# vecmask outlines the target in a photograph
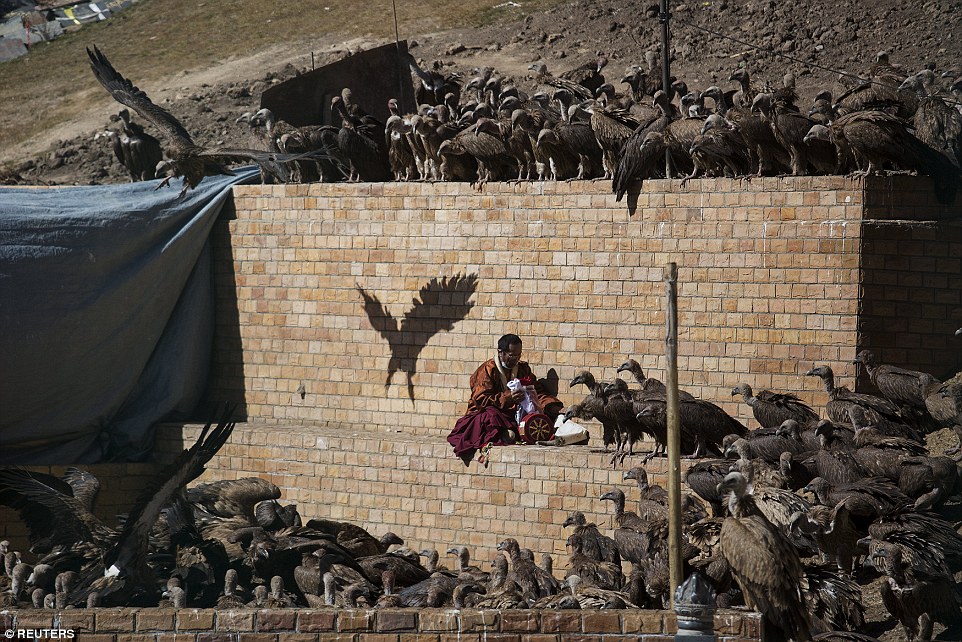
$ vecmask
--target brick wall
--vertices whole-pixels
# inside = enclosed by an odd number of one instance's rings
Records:
[[[563,447],[515,446],[492,449],[488,467],[473,463],[468,467],[455,457],[443,437],[430,435],[415,439],[409,434],[385,433],[383,429],[356,427],[330,427],[254,422],[238,426],[200,481],[254,476],[270,480],[282,489],[282,502],[296,504],[304,521],[317,516],[358,524],[378,536],[392,530],[405,540],[405,545],[414,550],[437,549],[450,568],[456,564],[455,558],[444,553],[453,546],[466,545],[479,565],[487,568],[501,541],[510,536],[539,556],[545,552],[555,556],[557,570],[567,565],[566,540],[571,531],[561,526],[572,511],[581,511],[609,536],[613,528],[612,503],[600,501],[601,495],[616,487],[624,489],[630,509],[638,499],[633,480],[623,481],[623,469],[612,469],[600,447],[599,426],[591,426],[594,436],[589,445]],[[169,460],[195,440],[201,426],[169,426],[158,430],[157,455]],[[666,483],[666,460],[658,457],[646,466],[653,483]],[[647,452],[651,446],[639,444],[635,452]]]
[[[664,267],[670,260],[679,264],[679,381],[688,390],[747,418],[746,408],[731,401],[730,388],[743,380],[757,389],[792,390],[819,407],[825,400],[818,381],[801,375],[817,363],[831,364],[841,383],[850,385],[855,371],[850,361],[861,347],[874,347],[885,361],[940,373],[959,367],[959,345],[950,334],[960,325],[960,207],[936,204],[928,178],[791,177],[739,180],[648,181],[631,198],[634,214],[615,201],[604,182],[486,184],[480,191],[459,183],[328,184],[236,187],[234,216],[220,221],[214,231],[219,313],[215,365],[208,397],[241,401],[248,417],[276,421],[385,426],[420,435],[444,435],[464,409],[468,375],[491,354],[498,335],[512,331],[525,338],[525,356],[541,376],[553,367],[560,378],[562,401],[577,401],[583,390],[569,391],[565,382],[584,367],[605,379],[630,354],[654,376],[664,377]],[[478,276],[467,315],[436,334],[425,320],[410,323],[388,343],[373,327],[357,287],[378,298],[390,316],[401,321],[426,283],[459,274]],[[455,315],[457,293],[445,293],[434,300],[433,316]],[[402,368],[384,386],[393,361]],[[413,371],[411,399],[405,371]]]
[[[422,642],[561,642],[565,640],[592,640],[596,642],[611,642],[628,638],[640,642],[670,642],[676,629],[675,614],[661,611],[490,611],[438,609],[395,609],[369,610],[359,609],[289,610],[105,609],[0,611],[0,629],[64,629],[74,631],[76,638],[85,642],[212,642],[216,641],[267,642],[358,642],[362,641],[393,642],[416,639]],[[758,615],[720,610],[715,617],[715,631],[719,642],[746,642],[760,639]]]

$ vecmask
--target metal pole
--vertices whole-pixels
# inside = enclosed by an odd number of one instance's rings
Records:
[[[680,426],[677,357],[677,265],[673,262],[666,267],[665,275],[667,298],[666,316],[667,328],[666,346],[667,352],[666,385],[667,391],[667,445],[669,526],[668,545],[671,595],[673,601],[675,591],[683,580],[681,549],[682,534],[680,472]]]
[[[660,0],[660,10],[659,17],[662,28],[662,76],[663,90],[666,96],[670,98],[670,51],[669,20],[670,16],[668,4],[668,0]],[[670,152],[666,150],[666,178],[671,178],[672,172],[672,166]]]
[[[408,66],[402,61],[401,56],[398,20],[396,5],[395,0],[392,0],[393,17],[394,21],[397,67],[399,90],[398,100],[401,113],[404,113],[407,104],[404,94],[404,89],[403,74]]]

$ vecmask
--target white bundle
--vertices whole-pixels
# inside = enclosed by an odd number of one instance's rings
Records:
[[[524,386],[518,378],[507,382],[508,388],[513,392],[524,389],[525,393],[525,398],[519,403],[516,415],[516,420],[519,424],[522,418],[529,414],[540,410],[537,401],[533,386]]]

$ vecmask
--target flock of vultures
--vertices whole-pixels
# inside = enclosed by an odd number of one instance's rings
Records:
[[[417,113],[401,114],[396,99],[389,102],[390,117],[384,123],[369,113],[373,106],[357,104],[349,87],[331,100],[332,115],[342,124],[294,127],[265,109],[243,115],[254,141],[252,149],[211,149],[195,145],[181,124],[116,71],[97,47],[89,51],[93,72],[113,97],[154,125],[162,139],[153,138],[123,110],[121,130],[111,133],[115,154],[134,180],[183,176],[185,191],[207,175],[227,173],[229,162],[257,162],[265,182],[430,180],[465,181],[607,179],[619,201],[638,179],[672,177],[838,174],[901,171],[932,176],[939,201],[951,204],[961,180],[959,164],[962,153],[962,67],[905,71],[882,52],[863,78],[839,77],[850,86],[836,96],[828,89],[818,92],[812,105],[799,105],[793,76],[788,74],[775,86],[754,84],[745,68],[730,75],[731,87],[692,88],[676,77],[665,91],[658,55],[647,51],[647,65],[632,65],[619,80],[605,75],[607,60],[604,56],[555,77],[544,63],[533,64],[534,86],[498,74],[494,68],[477,69],[472,77],[443,72],[440,64],[427,71],[408,60],[417,78]]]
[[[209,422],[195,444],[156,477],[115,530],[91,514],[99,483],[91,474],[71,467],[62,478],[15,468],[0,471],[0,503],[15,508],[29,529],[31,565],[4,541],[0,608],[65,608],[124,605],[217,608],[444,607],[490,609],[602,609],[665,608],[670,598],[667,491],[650,483],[643,465],[625,471],[626,488],[611,488],[598,502],[611,502],[611,526],[589,523],[582,512],[572,512],[564,522],[568,555],[559,572],[548,554],[537,560],[508,536],[486,568],[472,563],[470,550],[454,541],[437,548],[413,552],[395,532],[376,537],[357,525],[324,519],[302,520],[295,506],[279,504],[280,489],[259,477],[189,486],[232,433],[227,410],[215,428]],[[855,358],[884,396],[855,393],[835,385],[830,367],[817,367],[806,374],[821,379],[827,392],[826,420],[795,396],[738,385],[731,393],[744,399],[762,428],[751,431],[716,405],[681,392],[682,453],[698,458],[686,472],[683,507],[683,557],[686,574],[699,573],[715,589],[717,606],[745,605],[762,612],[763,639],[868,641],[862,586],[874,578],[885,607],[910,640],[931,639],[935,625],[962,626],[962,616],[954,574],[962,569],[962,536],[943,515],[959,506],[960,476],[955,459],[926,450],[924,435],[940,427],[962,432],[962,385],[880,363],[866,350]],[[665,388],[630,359],[617,370],[631,372],[638,387],[619,379],[607,384],[582,371],[570,383],[591,388],[587,398],[567,409],[567,416],[600,420],[606,448],[615,447],[614,462],[621,463],[641,437],[653,438],[656,454],[665,444]]]

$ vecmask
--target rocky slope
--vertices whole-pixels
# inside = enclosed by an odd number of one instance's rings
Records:
[[[839,92],[838,73],[864,74],[874,62],[877,51],[888,51],[892,62],[913,72],[930,63],[940,72],[962,63],[962,1],[935,0],[918,4],[884,0],[867,5],[854,0],[781,3],[770,0],[719,0],[672,4],[672,73],[685,80],[693,90],[715,84],[730,89],[729,74],[738,67],[747,67],[756,83],[777,82],[786,71],[795,74],[803,106],[822,88]],[[530,62],[544,59],[555,73],[577,66],[603,52],[610,60],[606,74],[616,84],[629,64],[644,64],[644,51],[659,47],[661,29],[656,1],[646,7],[624,0],[602,3],[578,0],[544,12],[524,16],[516,8],[517,19],[483,28],[407,35],[414,54],[427,64],[439,59],[447,69],[469,73],[473,67],[491,66],[527,87],[531,82]],[[226,73],[181,73],[170,78],[168,97],[156,100],[173,113],[201,143],[249,146],[247,128],[234,122],[241,113],[257,108],[262,90],[307,68],[303,52],[311,49],[289,44],[267,62],[253,54],[250,61],[263,67],[259,78],[251,81],[249,67],[238,78]],[[69,132],[70,140],[55,140],[43,154],[17,159],[0,172],[0,181],[40,184],[89,184],[125,181],[127,176],[112,156],[107,138],[79,125]],[[330,52],[315,60],[319,66],[355,50],[381,43],[357,39],[347,43],[330,43]],[[242,69],[244,64],[233,64],[225,69]],[[104,113],[103,128],[112,125]]]

